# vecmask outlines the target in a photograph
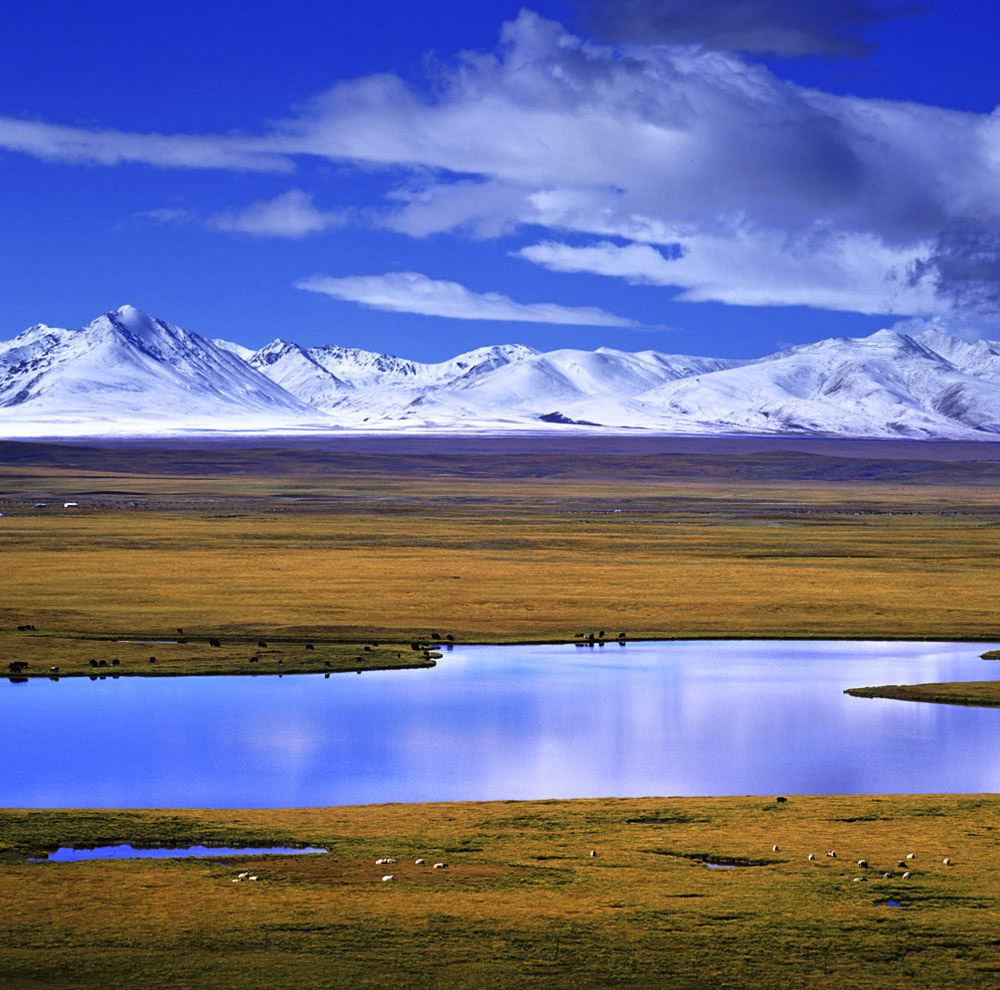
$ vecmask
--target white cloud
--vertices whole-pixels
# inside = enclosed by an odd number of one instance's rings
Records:
[[[596,307],[568,307],[551,303],[520,303],[498,293],[476,293],[456,282],[431,279],[423,274],[411,272],[395,272],[381,275],[340,277],[316,276],[298,281],[296,287],[376,309],[466,320],[488,320],[566,325],[607,326],[640,328],[635,321],[609,313]]]
[[[143,220],[150,220],[160,224],[185,225],[194,219],[194,214],[189,210],[182,208],[176,208],[166,207],[137,212],[131,215],[134,219]]]
[[[555,271],[596,274],[622,278],[633,283],[676,287],[680,301],[698,302],[713,301],[745,306],[798,305],[874,314],[930,313],[948,308],[935,297],[933,288],[921,280],[912,285],[908,276],[920,248],[896,249],[869,235],[817,230],[797,238],[736,225],[724,232],[705,234],[695,231],[676,231],[675,240],[683,248],[666,254],[650,244],[636,243],[621,245],[605,241],[579,247],[548,240],[521,249],[516,255]]]
[[[209,219],[208,224],[218,230],[242,233],[260,237],[279,237],[297,239],[334,227],[343,225],[347,220],[344,211],[321,211],[316,208],[311,195],[299,189],[292,189],[272,199],[256,202],[242,209],[226,211]]]
[[[162,167],[198,168],[269,172],[289,172],[295,168],[292,160],[265,147],[259,139],[239,138],[211,135],[170,135],[129,133],[112,130],[94,130],[0,116],[0,147],[29,154],[47,160],[100,165],[116,165],[124,163],[142,163]]]
[[[290,169],[299,155],[404,170],[409,178],[374,210],[364,211],[384,226],[415,236],[451,231],[483,238],[506,236],[529,224],[546,229],[550,241],[569,232],[603,240],[595,246],[523,251],[523,257],[566,271],[601,271],[676,287],[687,298],[751,304],[797,304],[872,312],[913,313],[1000,299],[982,263],[971,269],[948,233],[975,219],[978,243],[1000,242],[1000,114],[982,115],[900,102],[834,96],[789,83],[744,57],[694,47],[631,44],[617,47],[587,42],[524,10],[503,29],[496,52],[462,54],[424,90],[388,73],[341,82],[259,137],[131,135],[0,119],[0,145],[40,156],[91,162],[141,161],[166,166]],[[259,234],[298,237],[336,222],[299,192],[299,200],[280,198],[216,218],[215,225]],[[833,37],[845,18],[824,19],[799,0],[785,0],[782,9],[807,40]],[[866,0],[851,0],[851,17],[862,26],[873,8]],[[642,246],[665,246],[681,255],[662,265]],[[656,3],[635,0],[632,12],[655,13]],[[974,285],[949,292],[956,272]],[[630,242],[610,250],[609,236]],[[768,5],[753,3],[754,18]]]

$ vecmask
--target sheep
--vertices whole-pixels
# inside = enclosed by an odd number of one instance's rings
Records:
[[[857,862],[858,867],[864,869],[868,869],[868,861],[862,859]]]
[[[912,874],[910,871],[909,871],[902,873],[902,879],[907,880],[911,878]]]
[[[397,863],[397,859],[393,858],[384,857],[376,860],[374,865],[386,865],[393,864]]]
[[[589,854],[589,856],[593,858],[597,856],[597,851],[594,849],[592,849]]]
[[[815,861],[815,857],[816,858],[814,854],[810,853],[807,857],[808,862],[809,861]]]
[[[772,844],[772,851],[774,852],[778,852],[780,851],[779,846],[778,844],[774,844],[773,846]]]
[[[915,854],[911,852],[906,855],[906,859],[911,860],[915,859]]]
[[[826,855],[831,858],[836,858],[837,854],[835,850],[829,850]]]
[[[415,865],[425,865],[425,861],[423,858],[419,858],[415,860]]]
[[[395,875],[392,874],[382,875],[382,882],[387,882],[395,880]]]
[[[215,647],[217,648],[221,646],[220,640],[216,638],[210,638],[208,642],[211,647]]]
[[[952,862],[950,858],[947,857],[942,860],[943,865],[947,866],[951,866]]]
[[[883,874],[883,879],[891,879],[893,875],[889,872],[887,872]]]
[[[901,860],[897,862],[897,868],[904,869],[905,869],[906,865],[907,865],[905,861]]]
[[[433,869],[447,869],[447,864],[442,862],[433,864]]]

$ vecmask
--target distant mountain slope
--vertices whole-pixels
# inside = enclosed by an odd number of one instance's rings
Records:
[[[236,428],[254,423],[279,426],[323,419],[316,412],[235,355],[190,332],[151,317],[128,305],[103,315],[78,331],[36,325],[0,347],[0,422],[11,427],[19,422],[47,425],[55,432],[93,432],[98,429],[155,432],[156,428],[181,429],[219,428],[221,422]]]
[[[660,425],[684,422],[695,428],[760,433],[802,433],[857,436],[964,437],[1000,433],[1000,384],[962,371],[927,344],[905,335],[884,329],[866,338],[836,338],[794,348],[738,368],[682,379],[643,393],[630,408],[635,416]]]
[[[213,342],[127,306],[103,315],[78,331],[36,325],[0,347],[0,436],[223,431],[328,430],[555,430],[604,428],[678,433],[809,434],[825,436],[994,439],[1000,436],[1000,342],[964,340],[938,327],[912,335],[884,329],[867,337],[828,339],[748,361],[599,348],[594,351],[565,349],[542,353],[518,344],[482,347],[440,363],[421,363],[391,355],[329,345],[307,348],[280,338],[255,351],[221,339]]]

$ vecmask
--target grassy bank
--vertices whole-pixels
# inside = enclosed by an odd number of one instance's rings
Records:
[[[846,693],[855,697],[874,698],[987,707],[1000,707],[1000,681],[969,681],[967,682],[951,682],[925,683],[909,685],[887,685],[847,689]]]
[[[528,987],[953,987],[991,984],[1000,970],[1000,946],[992,909],[1000,892],[1000,841],[995,827],[1000,806],[997,796],[788,797],[783,803],[771,798],[640,799],[423,805],[269,811],[0,812],[0,984],[6,987]],[[23,859],[60,845],[123,843],[314,844],[330,849],[328,855],[261,859],[27,863]],[[763,864],[712,870],[705,861]],[[396,865],[376,866],[380,857],[398,858]],[[260,879],[232,882],[244,870]]]

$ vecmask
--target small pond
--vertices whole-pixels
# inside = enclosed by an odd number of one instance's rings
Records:
[[[234,857],[273,855],[294,855],[327,853],[327,849],[312,847],[299,848],[289,847],[212,847],[200,845],[180,848],[135,848],[129,844],[86,848],[61,847],[43,857],[28,860],[32,862],[66,862],[101,859],[120,859]]]
[[[456,647],[432,669],[323,676],[31,680],[20,684],[0,681],[0,742],[6,761],[0,780],[0,805],[10,807],[284,807],[415,801],[663,795],[990,792],[1000,791],[1000,710],[861,699],[842,694],[850,686],[1000,677],[1000,665],[978,657],[997,644],[836,642],[701,641],[603,646]]]

